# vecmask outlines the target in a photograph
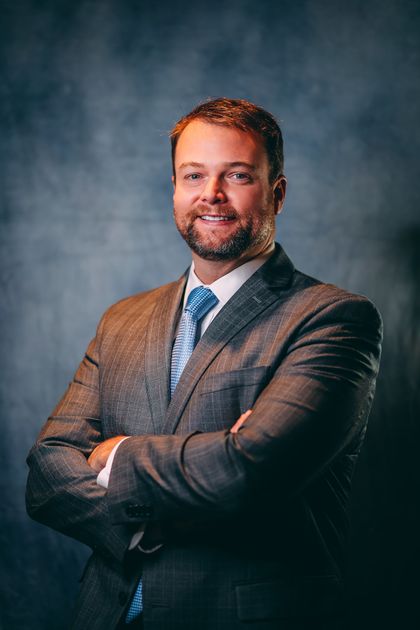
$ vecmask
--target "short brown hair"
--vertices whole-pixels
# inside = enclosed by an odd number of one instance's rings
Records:
[[[173,173],[175,177],[175,157],[176,147],[180,136],[189,123],[197,119],[213,124],[229,127],[234,127],[243,131],[253,131],[260,135],[264,143],[270,167],[269,173],[270,183],[274,183],[283,173],[284,160],[283,153],[283,139],[281,130],[273,115],[262,108],[244,99],[231,99],[222,97],[203,102],[178,121],[170,132]]]

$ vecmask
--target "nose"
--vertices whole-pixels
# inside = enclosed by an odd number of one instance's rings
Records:
[[[200,200],[209,204],[220,204],[226,202],[226,196],[220,179],[216,177],[210,177],[207,182],[201,193]]]

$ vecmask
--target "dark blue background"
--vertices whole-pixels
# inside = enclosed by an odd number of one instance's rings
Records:
[[[420,2],[390,0],[329,0],[194,2],[16,0],[0,2],[1,139],[0,143],[1,341],[1,596],[0,625],[1,629],[64,630],[88,549],[29,520],[24,510],[25,457],[40,427],[67,385],[104,308],[117,299],[176,278],[188,264],[188,251],[173,227],[168,132],[175,121],[206,96],[246,97],[274,112],[284,130],[289,187],[285,211],[278,221],[278,237],[298,267],[308,273],[371,297],[383,313],[385,325],[383,363],[366,443],[355,478],[349,581],[349,628],[414,628],[418,597],[419,527],[419,306],[420,224],[419,220],[420,88]]]

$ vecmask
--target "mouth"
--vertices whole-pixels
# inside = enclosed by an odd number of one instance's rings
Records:
[[[237,218],[236,217],[232,215],[215,215],[203,214],[197,218],[206,223],[217,224],[223,224],[228,223],[233,221]]]

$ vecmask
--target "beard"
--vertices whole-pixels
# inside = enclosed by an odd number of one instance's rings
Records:
[[[250,227],[241,227],[228,239],[215,245],[208,243],[204,243],[201,236],[196,229],[194,225],[189,225],[186,231],[182,236],[192,251],[205,260],[218,261],[225,261],[239,258],[242,253],[249,249],[253,243],[252,233]]]
[[[212,243],[210,239],[205,239],[195,224],[196,217],[192,217],[182,225],[176,220],[176,226],[179,232],[191,250],[197,254],[201,259],[212,261],[225,261],[234,260],[238,258],[248,250],[265,242],[272,232],[274,223],[274,216],[264,212],[265,218],[260,220],[256,226],[250,218],[244,226],[239,226],[232,235],[224,239],[215,239]],[[225,213],[231,216],[234,213],[230,210]]]

